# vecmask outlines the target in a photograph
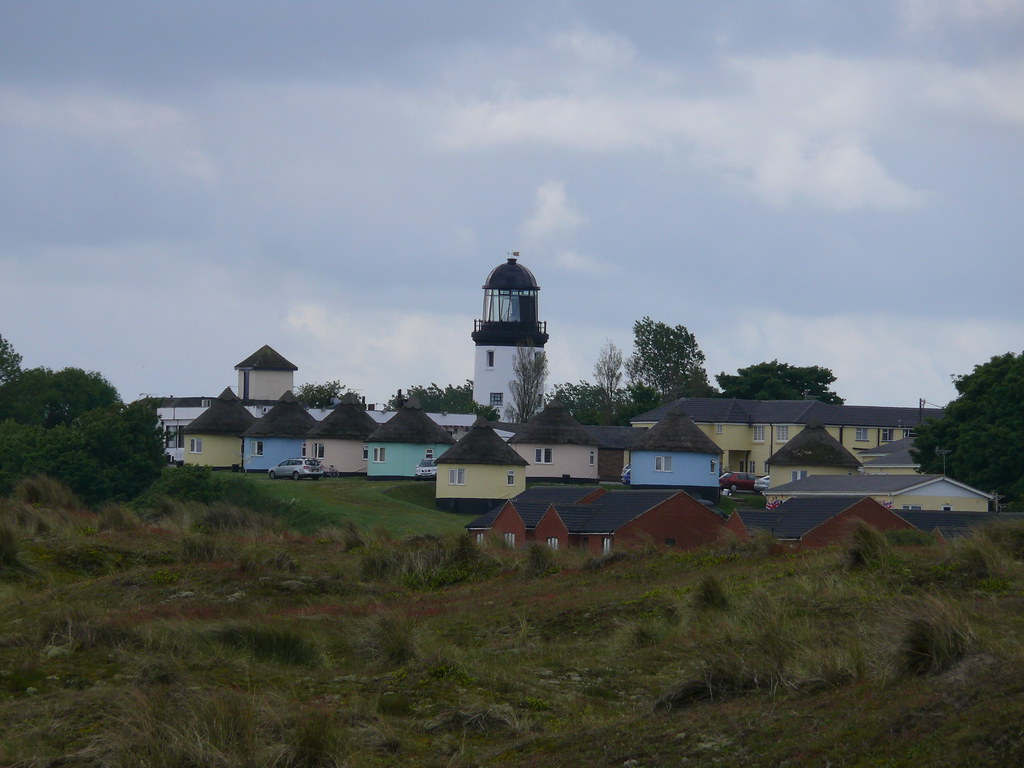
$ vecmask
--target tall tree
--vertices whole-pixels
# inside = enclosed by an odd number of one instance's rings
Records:
[[[794,366],[773,360],[738,369],[736,375],[730,375],[723,372],[715,376],[723,397],[756,400],[790,400],[811,399],[832,404],[843,404],[844,400],[829,388],[837,379],[830,369],[818,366]]]
[[[955,479],[986,491],[995,491],[1024,509],[1024,354],[1006,353],[974,368],[972,372],[953,380],[959,396],[946,406],[940,419],[927,421],[916,428],[912,452],[924,472],[935,473],[943,471]]]
[[[513,361],[514,379],[509,382],[511,398],[511,402],[506,405],[504,414],[507,421],[524,424],[543,408],[543,400],[548,369],[546,356],[543,350],[537,350],[532,342],[518,345]]]
[[[403,399],[413,396],[417,398],[425,411],[435,413],[476,414],[490,421],[496,421],[501,417],[496,408],[479,404],[473,398],[473,380],[467,380],[462,386],[449,384],[442,388],[437,384],[432,382],[429,386],[415,385],[409,387]],[[389,410],[399,410],[399,396],[396,392],[385,406]]]
[[[601,400],[601,424],[610,425],[615,423],[616,412],[622,398],[623,366],[624,362],[623,353],[609,339],[602,348],[594,367],[594,378],[596,387],[599,391]]]
[[[680,397],[705,397],[714,395],[715,391],[709,384],[705,367],[705,357],[692,333],[683,325],[669,326],[646,317],[634,323],[634,352],[626,362],[626,369],[631,381],[652,387],[658,391],[664,403]]]
[[[329,408],[339,401],[348,388],[338,380],[334,380],[321,383],[305,383],[299,386],[294,393],[299,402],[310,408],[319,408],[324,409]]]
[[[15,351],[13,345],[0,334],[0,386],[2,386],[16,377],[21,371],[22,356]]]
[[[604,408],[604,394],[598,386],[582,380],[575,384],[568,382],[555,385],[552,390],[550,400],[556,400],[567,409],[572,416],[583,425],[596,425],[602,423]]]
[[[65,368],[56,372],[44,367],[24,370],[0,388],[0,418],[11,418],[23,424],[37,425],[47,428],[70,424],[90,410],[120,403],[120,398],[114,386],[97,372],[88,372],[78,368]]]

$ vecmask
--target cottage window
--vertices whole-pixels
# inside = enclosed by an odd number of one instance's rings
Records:
[[[880,438],[882,442],[889,442],[893,441],[894,437],[894,428],[882,428],[881,431],[881,438]]]
[[[507,472],[507,485],[511,486],[515,485],[515,470],[509,469]]]
[[[465,468],[449,468],[449,485],[465,485]]]
[[[264,456],[264,442],[261,440],[257,440],[252,442],[252,456]]]
[[[490,395],[490,405],[493,407],[500,408],[503,404],[503,392],[491,392]]]
[[[857,427],[855,433],[855,441],[868,441],[868,428],[864,427]]]
[[[776,429],[776,442],[784,442],[788,441],[789,437],[789,428],[788,424],[783,426],[778,426]]]
[[[307,446],[305,442],[303,442],[301,448],[300,454],[304,459],[307,455]]]
[[[715,474],[716,472],[716,460],[711,458],[710,463],[710,470],[711,474]]]
[[[190,438],[189,449],[189,453],[202,453],[203,449],[202,444],[202,438]]]
[[[719,435],[723,434],[723,424],[719,423],[715,425],[715,434]]]
[[[325,455],[325,447],[324,443],[313,442],[312,447],[312,455],[314,458],[323,459]]]
[[[552,464],[552,448],[535,448],[535,464]]]
[[[660,472],[672,472],[672,456],[655,456],[655,471]]]
[[[765,438],[765,429],[764,425],[755,425],[753,428],[753,442],[764,442]]]
[[[596,454],[595,450],[590,450],[589,453],[589,465],[594,467],[595,463]]]
[[[515,547],[516,536],[514,532],[505,532],[503,537],[505,545],[511,548]]]
[[[941,508],[943,512],[944,511],[953,511],[953,506],[950,504],[943,504]]]
[[[550,549],[555,550],[559,550],[559,539],[556,537],[549,537],[545,540]]]
[[[430,448],[426,448],[428,449],[425,449],[424,458],[427,459],[433,459],[434,457],[434,449]]]
[[[795,481],[806,478],[808,474],[807,470],[791,470],[791,480]]]
[[[910,438],[914,437],[914,429],[903,429],[902,434],[903,438]]]
[[[362,447],[362,460],[367,462],[369,455],[369,446],[365,443]]]
[[[386,460],[386,446],[373,446],[373,463],[384,463]]]

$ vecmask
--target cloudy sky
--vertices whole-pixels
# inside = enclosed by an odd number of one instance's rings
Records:
[[[956,396],[949,378],[1004,352],[1024,350],[1024,262],[1024,0],[736,1],[463,0],[332,2],[190,2],[3,0],[0,10],[0,329],[29,366],[75,366],[103,373],[128,401],[142,394],[213,395],[237,381],[233,365],[268,343],[299,367],[295,382],[340,380],[373,403],[410,384],[460,383],[473,376],[472,322],[481,313],[483,280],[513,250],[538,278],[549,334],[550,383],[587,379],[606,340],[630,352],[633,322],[645,316],[692,330],[706,356],[709,377],[766,360],[831,367],[847,403],[916,406],[920,397],[939,406]]]

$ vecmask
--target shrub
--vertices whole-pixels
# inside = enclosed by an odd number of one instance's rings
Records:
[[[15,486],[11,495],[14,500],[35,506],[46,506],[79,509],[83,506],[77,496],[64,484],[57,480],[47,476],[38,474],[25,477]]]
[[[342,732],[336,717],[331,711],[319,710],[310,713],[305,713],[296,723],[278,764],[286,768],[332,768],[342,764],[338,757],[343,750]]]
[[[401,665],[413,660],[419,655],[415,634],[415,624],[409,619],[392,614],[381,614],[367,623],[364,634],[364,647],[372,655],[394,665]]]
[[[715,609],[722,610],[728,607],[729,601],[725,590],[717,576],[713,574],[708,574],[699,582],[694,593],[693,600],[694,607],[699,610]]]
[[[525,572],[528,576],[535,577],[543,576],[551,573],[557,571],[554,554],[550,547],[535,543],[531,543],[527,550],[527,557],[525,565]]]
[[[934,596],[928,596],[910,609],[901,617],[894,658],[894,663],[897,674],[903,676],[911,676],[937,673],[947,669],[964,657],[974,647],[976,640],[975,634],[963,615],[950,601]]]
[[[317,646],[303,635],[287,628],[259,626],[252,624],[235,624],[213,630],[213,637],[224,645],[250,653],[258,659],[302,666],[314,666],[320,662],[321,654]]]
[[[1015,521],[1007,522],[1003,521],[980,530],[975,534],[984,537],[990,541],[1011,557],[1017,560],[1024,560],[1024,521]]]
[[[388,545],[378,544],[367,548],[360,562],[360,578],[367,580],[394,580],[411,589],[434,589],[492,575],[498,568],[497,562],[492,558],[483,554],[472,542],[468,534],[462,534],[453,541],[445,541],[433,536],[412,538],[400,543]]]
[[[108,502],[101,507],[98,513],[98,530],[131,531],[137,530],[140,526],[139,519],[133,510],[123,504],[112,502]]]
[[[215,560],[220,553],[220,549],[216,541],[208,536],[200,535],[187,535],[180,541],[180,555],[183,562],[209,562]]]
[[[862,568],[876,568],[888,562],[892,554],[892,547],[885,535],[872,526],[860,520],[854,520],[850,527],[845,558],[846,567],[851,570]]]
[[[275,531],[278,527],[274,521],[254,510],[225,503],[218,502],[210,505],[195,507],[193,525],[198,528],[211,531],[254,532]]]
[[[23,567],[19,554],[20,542],[20,536],[13,526],[6,523],[0,523],[0,571],[5,570],[21,570]]]
[[[216,480],[210,467],[190,464],[164,468],[147,493],[148,497],[154,500],[162,496],[182,501],[209,503],[221,498],[223,491],[222,484]]]

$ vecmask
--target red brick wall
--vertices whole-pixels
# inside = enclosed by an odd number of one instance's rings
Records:
[[[506,503],[495,519],[492,524],[491,530],[500,535],[507,533],[514,533],[516,537],[516,546],[521,546],[527,542],[525,524],[513,505],[510,503]]]
[[[569,545],[569,537],[567,528],[553,507],[549,507],[548,511],[544,515],[533,532],[532,539],[542,544],[546,543],[548,538],[557,538],[559,543],[559,549],[566,549]]]
[[[685,494],[680,493],[668,499],[622,527],[616,532],[615,543],[619,547],[639,544],[649,537],[657,544],[663,545],[666,539],[673,539],[675,548],[688,549],[715,543],[725,528],[725,521],[706,507]]]
[[[749,533],[738,512],[734,512],[725,523],[726,528],[734,533],[740,541],[749,541],[750,537]]]
[[[800,541],[801,546],[810,548],[821,547],[843,543],[847,536],[853,521],[859,519],[881,531],[898,530],[914,530],[914,527],[873,499],[865,498],[805,534]]]
[[[625,451],[620,449],[607,449],[601,448],[598,452],[598,467],[599,479],[607,481],[620,482],[622,472],[625,462]]]

